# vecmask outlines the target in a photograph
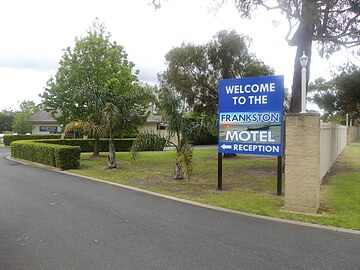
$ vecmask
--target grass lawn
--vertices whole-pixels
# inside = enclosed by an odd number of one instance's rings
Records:
[[[240,155],[233,159],[223,159],[223,191],[217,191],[217,149],[194,149],[194,172],[189,181],[183,180],[173,180],[172,174],[175,155],[175,151],[153,152],[142,152],[136,160],[132,160],[129,153],[117,153],[117,169],[106,169],[107,159],[106,153],[97,158],[91,158],[91,153],[82,153],[80,169],[70,171],[70,172],[152,191],[202,203],[260,215],[275,217],[360,230],[360,145],[347,146],[326,178],[322,190],[320,215],[313,215],[297,214],[282,211],[283,201],[283,196],[276,196],[277,172],[277,158],[273,157],[250,155]]]

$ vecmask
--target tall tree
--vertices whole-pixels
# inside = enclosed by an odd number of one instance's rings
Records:
[[[318,105],[318,106],[323,112],[321,118],[325,121],[329,121],[336,122],[334,117],[338,112],[336,108],[336,104],[338,101],[336,95],[336,90],[335,85],[333,80],[328,81],[321,77],[314,80],[314,81],[309,84],[309,89],[310,95],[309,99],[313,102]]]
[[[360,68],[355,66],[343,71],[335,78],[335,85],[338,91],[337,93],[339,102],[337,105],[338,110],[342,111],[349,115],[350,118],[358,121],[359,124],[360,116]]]
[[[96,19],[92,26],[87,32],[87,36],[83,38],[76,38],[74,48],[68,47],[65,51],[60,62],[60,66],[54,78],[50,78],[43,94],[41,95],[45,109],[52,112],[61,111],[62,115],[57,120],[64,125],[74,121],[83,121],[91,124],[96,128],[93,128],[95,141],[94,148],[94,156],[99,155],[99,138],[100,134],[97,131],[102,124],[103,118],[103,111],[105,104],[110,103],[117,104],[119,100],[131,93],[138,96],[144,90],[141,86],[138,80],[138,71],[133,71],[134,64],[128,60],[128,56],[123,47],[110,40],[111,36],[106,30],[105,26]],[[131,104],[127,104],[127,108],[131,108],[138,105],[142,104],[141,99],[136,101],[133,99]],[[144,110],[137,110],[139,114]],[[129,114],[135,111],[129,110]],[[127,117],[125,111],[123,117]]]
[[[278,10],[284,15],[288,22],[289,26],[289,30],[286,36],[289,45],[296,47],[296,53],[294,63],[294,68],[291,100],[290,107],[291,112],[301,112],[301,68],[299,60],[304,51],[309,58],[308,67],[310,67],[312,52],[312,47],[314,40],[317,44],[321,56],[329,57],[342,47],[354,49],[360,44],[360,0],[234,0],[234,3],[239,12],[241,17],[251,19],[251,15],[258,7],[262,7],[268,10]],[[209,0],[216,8],[220,8],[228,0]],[[161,0],[152,0],[151,2],[156,9],[161,7]],[[307,85],[309,80],[310,68],[307,68]]]
[[[145,121],[145,109],[147,105],[148,105],[152,98],[152,94],[148,92],[137,91],[124,95],[120,98],[111,102],[106,103],[103,112],[103,122],[105,130],[109,136],[108,168],[112,169],[117,167],[115,151],[115,142],[114,140],[116,135],[119,137],[123,137],[124,133],[131,129],[135,129],[140,123]],[[146,86],[145,89],[149,90]]]
[[[189,179],[193,171],[191,138],[197,138],[199,134],[205,130],[206,126],[199,122],[194,122],[186,117],[186,106],[175,92],[168,88],[164,87],[160,89],[160,93],[158,97],[158,107],[159,111],[163,116],[163,120],[166,125],[166,130],[169,136],[163,137],[158,134],[140,134],[134,143],[132,149],[133,157],[135,158],[138,152],[155,146],[166,145],[164,144],[171,145],[176,149],[176,155],[173,178],[179,180],[185,177]]]
[[[112,169],[117,167],[116,161],[115,148],[115,132],[119,117],[119,111],[117,107],[113,104],[111,103],[107,103],[104,108],[103,110],[103,114],[105,125],[106,130],[108,130],[109,136],[109,143],[108,164],[108,168]]]
[[[194,111],[196,113],[203,113],[213,115],[217,115],[218,95],[218,80],[238,77],[246,77],[268,75],[273,74],[273,70],[261,61],[253,54],[248,51],[248,47],[250,42],[248,38],[233,31],[221,31],[215,35],[211,41],[204,45],[196,45],[189,43],[173,49],[165,55],[167,68],[164,72],[159,74],[160,84],[172,89],[177,92]]]
[[[11,131],[12,129],[13,122],[14,118],[14,114],[12,113],[10,113],[0,112],[0,133],[2,133],[6,131]]]
[[[12,128],[15,132],[19,134],[23,134],[30,133],[32,130],[32,126],[29,121],[29,119],[33,114],[39,110],[39,109],[35,104],[33,101],[25,100],[20,103],[20,110],[16,112],[15,112],[13,121]]]
[[[309,85],[309,89],[314,92],[313,101],[318,105],[320,109],[324,110],[324,117],[334,121],[334,116],[347,114],[351,119],[359,121],[360,119],[360,68],[355,66],[348,67],[340,67],[339,72],[333,79],[329,81],[319,78]]]
[[[251,14],[257,7],[262,6],[269,10],[278,9],[285,16],[289,23],[289,30],[286,38],[289,45],[296,47],[296,53],[294,63],[294,69],[290,110],[292,112],[301,112],[301,68],[299,60],[304,51],[309,58],[308,66],[310,67],[313,40],[318,44],[320,55],[328,57],[342,47],[350,48],[354,48],[360,44],[360,1],[356,0],[278,0],[235,0],[235,4],[242,17],[247,18],[251,18]],[[307,68],[307,80],[309,80],[310,68]]]

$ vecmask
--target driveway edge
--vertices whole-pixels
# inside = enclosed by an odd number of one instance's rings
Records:
[[[6,158],[15,162],[30,166],[33,166],[49,170],[60,173],[78,177],[106,184],[108,184],[126,189],[143,193],[167,199],[184,203],[191,205],[223,212],[234,214],[271,221],[302,226],[313,228],[326,230],[353,234],[360,235],[360,231],[356,230],[337,227],[316,224],[304,222],[271,217],[248,213],[225,208],[210,205],[188,200],[175,197],[146,190],[135,187],[107,181],[91,177],[81,175],[65,171],[63,171],[53,167],[45,165],[24,160],[17,159],[10,156],[7,156]]]

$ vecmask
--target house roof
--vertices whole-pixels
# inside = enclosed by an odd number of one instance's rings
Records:
[[[52,123],[56,124],[57,122],[51,114],[50,112],[42,111],[44,110],[40,110],[34,114],[30,117],[29,121],[33,123],[37,122],[46,123]],[[55,115],[57,116],[61,115],[59,113]]]
[[[148,117],[146,122],[149,123],[159,123],[163,122],[161,120],[161,116],[152,115],[148,116]]]

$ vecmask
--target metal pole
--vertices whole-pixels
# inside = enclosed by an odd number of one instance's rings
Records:
[[[302,67],[302,92],[301,107],[302,109],[301,108],[301,113],[306,113],[306,67]]]
[[[302,81],[301,86],[301,112],[299,113],[306,113],[306,80],[306,68],[308,60],[308,58],[305,54],[305,51],[303,51],[303,55],[299,58],[302,69],[301,80]]]
[[[222,189],[222,153],[218,152],[218,190],[221,191]]]
[[[282,156],[278,156],[277,161],[278,161],[277,164],[278,162],[277,171],[277,195],[280,196],[282,195]]]

